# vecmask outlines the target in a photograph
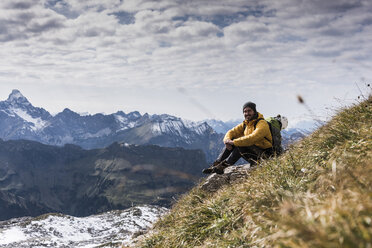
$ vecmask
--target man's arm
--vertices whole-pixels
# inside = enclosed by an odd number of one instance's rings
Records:
[[[225,136],[223,141],[226,145],[225,141],[232,140],[236,138],[241,137],[244,135],[244,123],[241,123],[236,126],[228,131]]]
[[[225,145],[225,147],[229,150],[231,150],[234,144],[233,139],[240,137],[244,135],[244,123],[241,123],[236,126],[228,131],[225,136],[223,141]]]

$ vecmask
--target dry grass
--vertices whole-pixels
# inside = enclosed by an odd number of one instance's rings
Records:
[[[226,187],[213,194],[209,194],[200,190],[196,187],[175,204],[169,214],[156,223],[153,234],[137,246],[142,247],[269,247],[372,247],[372,126],[372,98],[371,97],[352,107],[342,110],[327,124],[299,143],[290,148],[283,156],[266,161],[243,182]]]

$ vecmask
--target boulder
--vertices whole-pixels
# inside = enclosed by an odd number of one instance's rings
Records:
[[[256,167],[250,167],[249,163],[244,165],[240,165],[227,167],[224,171],[224,174],[219,175],[219,174],[214,173],[207,177],[206,179],[200,186],[201,189],[210,192],[215,192],[219,189],[224,185],[230,184],[233,182],[246,177],[249,175],[249,171]]]

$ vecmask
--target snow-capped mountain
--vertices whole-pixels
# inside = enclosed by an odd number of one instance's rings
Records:
[[[167,208],[145,205],[123,210],[110,211],[102,214],[85,217],[76,217],[60,214],[47,214],[37,217],[25,217],[12,219],[0,222],[0,247],[16,247],[20,248],[37,247],[111,247],[119,247],[122,245],[130,245],[135,237],[144,232],[160,217],[167,212]]]
[[[328,121],[328,120],[323,117],[321,118],[317,117],[303,116],[298,116],[297,118],[293,118],[289,120],[288,129],[300,129],[302,130],[311,132],[323,125]]]
[[[288,128],[286,129],[281,131],[282,139],[282,143],[284,147],[286,147],[291,144],[311,134],[312,130],[303,129],[297,128]]]
[[[1,137],[12,136],[12,138],[30,138],[35,136],[35,134],[42,130],[50,124],[49,121],[52,117],[46,110],[32,106],[30,102],[17,90],[13,90],[6,101],[0,101],[0,119]]]
[[[232,120],[224,122],[220,120],[210,119],[208,119],[201,122],[205,122],[214,129],[217,133],[224,134],[229,130],[242,122],[242,120]]]
[[[68,143],[78,145],[86,149],[99,148],[105,147],[115,142],[122,142],[141,145],[144,144],[152,144],[169,147],[181,147],[189,149],[201,149],[206,153],[207,158],[215,157],[216,153],[210,149],[215,147],[214,143],[221,140],[221,135],[215,132],[207,123],[185,122],[180,118],[164,114],[162,115],[152,115],[146,114],[142,115],[136,111],[127,114],[121,111],[108,115],[101,114],[89,115],[81,115],[67,108],[54,116],[44,109],[35,107],[17,90],[13,90],[6,101],[0,101],[0,138],[5,140],[18,139],[26,139],[40,142],[45,144],[61,146]]]

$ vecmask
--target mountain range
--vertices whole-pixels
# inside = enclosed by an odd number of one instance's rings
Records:
[[[115,142],[121,142],[140,145],[145,144],[152,144],[167,147],[182,147],[188,149],[202,149],[205,153],[208,161],[217,156],[221,144],[222,135],[217,133],[205,122],[195,123],[197,122],[184,121],[180,118],[166,114],[158,115],[141,114],[136,111],[127,114],[121,111],[107,115],[102,114],[88,115],[81,115],[67,108],[61,112],[53,116],[49,112],[42,108],[35,107],[17,90],[13,90],[6,101],[0,101],[0,137],[4,140],[9,140],[26,139],[40,142],[45,144],[61,146],[65,144],[74,144],[86,149],[102,148],[110,145]]]

